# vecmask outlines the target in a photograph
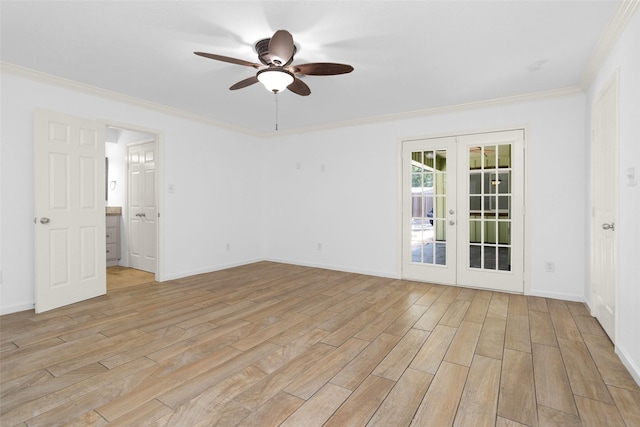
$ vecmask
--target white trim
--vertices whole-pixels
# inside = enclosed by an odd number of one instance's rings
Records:
[[[585,300],[584,295],[572,294],[559,293],[546,291],[532,290],[530,294],[527,295],[531,296],[540,297],[575,302],[586,303]]]
[[[32,302],[31,303],[13,304],[15,305],[0,307],[0,316],[8,314],[26,311],[35,309],[35,304],[36,303]]]
[[[188,271],[169,275],[162,279],[166,281],[179,279],[192,276],[214,272],[231,268],[238,267],[251,264],[266,261],[270,261],[260,258],[256,258],[254,259],[250,259],[233,263],[224,264],[217,266],[209,268]]]
[[[544,99],[555,98],[584,94],[584,92],[579,86],[569,86],[567,87],[524,94],[466,103],[398,113],[368,117],[331,123],[286,130],[273,131],[262,134],[265,136],[274,137],[284,135],[292,135],[310,132],[348,127],[360,126],[370,124],[378,124],[382,122],[395,121],[414,118],[471,110],[482,108],[535,101]]]
[[[619,357],[624,366],[625,366],[636,382],[636,383],[640,385],[640,367],[633,362],[633,358],[629,357],[627,352],[623,347],[619,345],[615,345],[615,352]]]
[[[585,68],[579,84],[579,87],[585,92],[588,90],[621,34],[626,28],[627,24],[638,8],[640,4],[640,0],[622,0],[616,9],[594,49]]]
[[[179,117],[185,119],[203,123],[254,136],[261,136],[260,133],[241,127],[233,125],[180,109],[167,106],[124,94],[90,85],[63,78],[6,62],[0,62],[0,71],[37,81],[70,89],[112,100]]]
[[[357,274],[385,278],[403,280],[400,276],[377,271],[356,269],[346,267],[337,265],[327,265],[319,263],[303,263],[296,261],[286,259],[270,258],[265,258],[260,261],[264,261],[292,265],[314,268]]]
[[[229,124],[175,108],[166,106],[123,94],[70,80],[5,62],[0,62],[0,71],[26,78],[71,89],[152,110],[186,119],[204,123],[257,137],[273,137],[299,134],[348,127],[414,118],[502,105],[583,94],[584,92],[580,87],[574,86],[486,100],[433,108],[363,118],[277,131],[260,132]]]

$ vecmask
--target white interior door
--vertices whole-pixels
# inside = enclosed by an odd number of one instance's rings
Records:
[[[592,115],[592,191],[593,200],[592,219],[592,260],[591,305],[592,313],[599,321],[613,342],[615,342],[615,332],[617,277],[617,228],[616,230],[618,193],[618,84],[617,74],[603,91],[593,106]]]
[[[524,292],[524,210],[523,203],[524,181],[524,131],[517,130],[409,141],[403,141],[403,278],[453,285],[460,285],[514,292]]]
[[[157,213],[156,154],[156,143],[156,141],[129,145],[127,150],[128,176],[128,229],[129,267],[155,273],[157,264]]]
[[[96,122],[45,110],[35,110],[35,152],[34,156],[35,176],[35,309],[38,313],[101,295],[106,294],[105,213],[105,167],[104,126]]]

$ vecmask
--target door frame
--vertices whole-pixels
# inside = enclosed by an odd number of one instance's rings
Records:
[[[596,204],[594,164],[596,155],[594,143],[594,120],[595,106],[611,88],[615,91],[617,103],[615,112],[616,116],[615,139],[614,143],[615,147],[615,167],[613,184],[616,202],[613,222],[617,225],[619,217],[619,199],[620,187],[619,174],[620,170],[619,147],[620,132],[619,123],[620,119],[619,110],[620,93],[619,78],[619,69],[616,69],[595,96],[590,109],[591,114],[589,134],[590,138],[590,162],[589,167],[590,191],[590,237],[589,247],[590,251],[589,284],[589,289],[587,301],[591,315],[600,321],[597,316],[597,308],[594,302],[594,285],[596,258],[596,248],[595,239],[596,231],[601,225],[596,222]],[[619,303],[618,294],[618,250],[614,260],[613,302],[614,306],[613,321],[613,337],[609,337],[615,346],[617,340]],[[615,233],[615,245],[618,246],[618,237]],[[618,233],[618,229],[613,232]]]
[[[156,224],[156,235],[157,239],[156,250],[156,264],[155,281],[160,282],[165,281],[164,257],[165,259],[164,240],[164,223],[163,219],[164,209],[164,193],[162,190],[164,187],[164,137],[162,131],[137,125],[109,120],[100,121],[106,126],[144,133],[152,135],[156,145],[156,183],[158,216]],[[128,212],[128,169],[126,170],[124,184],[127,189],[127,194],[125,198],[125,206],[123,206],[123,211]],[[126,165],[129,159],[125,159]],[[128,249],[126,254],[128,258]]]
[[[524,134],[523,149],[524,162],[523,179],[523,204],[523,229],[523,295],[531,295],[531,277],[530,248],[528,244],[531,240],[529,202],[530,195],[529,186],[529,178],[530,162],[528,154],[528,146],[531,134],[528,124],[522,124],[505,127],[483,128],[461,131],[452,131],[429,134],[414,135],[396,138],[397,189],[397,196],[396,200],[397,212],[397,255],[397,278],[403,278],[403,259],[404,237],[403,221],[404,217],[403,198],[404,185],[403,180],[403,141],[426,139],[430,139],[450,137],[459,137],[478,134],[521,130]]]

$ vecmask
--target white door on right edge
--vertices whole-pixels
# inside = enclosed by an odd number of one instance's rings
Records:
[[[611,339],[615,343],[617,276],[617,225],[618,187],[618,84],[617,75],[603,90],[593,107],[592,120],[592,195],[592,246],[591,305],[592,313],[598,320]]]
[[[523,206],[524,180],[524,130],[514,130],[403,142],[403,278],[452,285],[458,285],[512,292],[524,292],[524,210]]]

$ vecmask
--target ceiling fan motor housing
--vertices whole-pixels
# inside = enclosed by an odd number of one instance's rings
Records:
[[[267,65],[273,64],[279,66],[286,66],[290,64],[293,60],[294,56],[297,51],[297,48],[294,44],[294,49],[293,54],[288,62],[284,64],[273,63],[272,59],[269,53],[269,43],[272,38],[267,38],[259,41],[255,43],[254,47],[259,59],[262,64]]]

